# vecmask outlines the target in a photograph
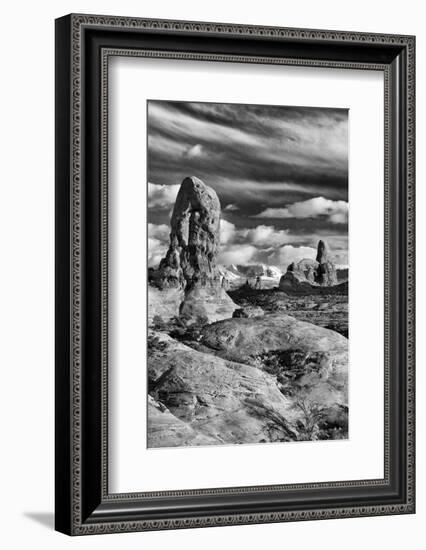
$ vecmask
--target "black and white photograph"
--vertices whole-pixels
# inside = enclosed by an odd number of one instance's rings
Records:
[[[349,272],[348,220],[349,216],[348,129],[349,109],[337,108],[147,100],[147,149],[148,381],[147,447],[156,448],[340,440],[349,438],[348,380],[349,308],[348,298]]]

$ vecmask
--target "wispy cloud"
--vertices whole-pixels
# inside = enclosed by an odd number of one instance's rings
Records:
[[[156,225],[169,225],[169,219],[180,184],[187,175],[195,175],[216,191],[223,206],[222,237],[221,255],[226,258],[236,257],[279,262],[286,262],[297,249],[303,247],[315,250],[319,238],[331,238],[330,245],[342,264],[347,256],[348,184],[348,114],[346,109],[337,109],[186,102],[150,101],[148,105],[148,181],[148,221]],[[164,240],[157,235],[150,236],[164,245]]]

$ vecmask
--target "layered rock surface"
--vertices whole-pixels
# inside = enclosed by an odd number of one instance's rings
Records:
[[[274,314],[263,317],[231,319],[204,326],[199,350],[175,340],[166,334],[151,332],[149,339],[148,374],[150,400],[149,405],[148,442],[150,447],[190,445],[205,445],[292,441],[316,438],[317,432],[326,438],[336,438],[347,433],[347,339],[332,331],[299,321],[287,315]]]
[[[226,360],[210,354],[199,352],[164,335],[151,334],[151,340],[157,338],[151,346],[148,361],[149,392],[151,397],[149,414],[148,441],[150,447],[173,446],[184,445],[197,445],[229,443],[251,443],[298,440],[296,422],[301,412],[294,408],[292,402],[280,392],[272,376],[255,367]]]
[[[337,414],[344,425],[347,421],[348,385],[348,339],[337,332],[298,320],[291,316],[282,314],[271,314],[253,319],[238,318],[226,320],[207,326],[203,329],[201,342],[228,360],[240,361],[255,366],[275,376],[277,385],[282,393],[291,398],[296,405],[303,403],[302,407],[321,409],[324,421],[333,424],[333,419]]]
[[[308,352],[326,352],[332,354],[336,359],[335,365],[338,366],[337,358],[342,359],[341,366],[346,367],[348,340],[337,332],[299,320],[289,315],[279,313],[255,318],[238,318],[228,319],[203,327],[201,342],[214,350],[224,351],[227,358],[237,358],[243,361],[248,361],[257,354],[273,350],[285,350],[296,349]]]

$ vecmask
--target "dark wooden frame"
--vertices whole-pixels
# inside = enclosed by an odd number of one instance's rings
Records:
[[[71,535],[237,524],[411,513],[414,509],[414,167],[415,98],[414,94],[415,38],[406,36],[159,20],[83,15],[70,15],[56,20],[56,529]],[[174,492],[109,494],[107,482],[107,201],[107,82],[108,58],[112,55],[122,55],[237,62],[291,64],[349,69],[371,69],[383,71],[385,78],[385,386],[385,474],[384,479],[260,487],[245,487]]]

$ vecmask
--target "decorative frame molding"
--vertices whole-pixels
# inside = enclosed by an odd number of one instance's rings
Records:
[[[70,15],[56,21],[56,225],[57,242],[56,279],[56,343],[56,529],[72,535],[240,524],[414,513],[414,454],[414,269],[415,41],[414,37],[329,31],[85,15]],[[385,72],[385,371],[385,474],[383,480],[373,480],[149,493],[108,494],[107,453],[108,354],[107,350],[108,290],[108,169],[107,133],[108,115],[108,58],[116,55],[165,58],[377,70]],[[219,503],[215,514],[202,512],[201,500],[223,497],[223,512]],[[207,37],[214,39],[213,47],[232,48],[229,52],[196,51]],[[143,501],[167,501],[162,515],[144,508]],[[172,508],[176,497],[188,497],[190,511],[180,513]],[[322,505],[317,496],[322,491],[336,495],[335,505]],[[305,510],[285,502],[297,494],[297,501],[306,500]],[[344,504],[340,496],[354,495],[353,505]],[[371,504],[363,492],[368,489],[369,494],[379,491]],[[156,48],[158,36],[168,43],[160,49]],[[170,45],[182,38],[182,47],[175,49]],[[89,161],[88,149],[95,151],[94,162]],[[404,411],[403,418],[395,419],[395,410]],[[267,492],[271,503],[259,503]],[[234,508],[224,500],[234,496]],[[355,501],[358,494],[363,496],[362,505]],[[397,442],[404,452],[397,456]],[[92,212],[89,202],[98,204]],[[237,45],[227,46],[227,38]],[[287,50],[293,55],[278,55]],[[89,366],[94,374],[87,376]]]

